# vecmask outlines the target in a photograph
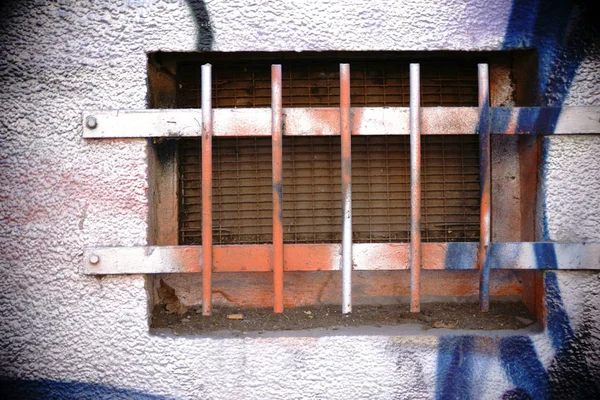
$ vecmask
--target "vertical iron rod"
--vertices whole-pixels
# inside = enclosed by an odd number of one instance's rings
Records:
[[[479,135],[480,165],[480,241],[478,251],[477,267],[480,272],[480,311],[485,312],[489,311],[489,287],[490,271],[488,263],[488,256],[491,240],[491,160],[490,149],[489,84],[489,77],[488,64],[478,64],[478,92],[479,114]]]
[[[340,64],[340,89],[341,155],[342,193],[342,313],[347,314],[352,312],[352,205],[351,172],[351,120],[350,97],[350,64]]]
[[[205,316],[210,316],[212,312],[212,260],[213,256],[212,219],[212,143],[213,125],[212,121],[211,76],[211,64],[206,64],[202,66],[202,83],[201,102],[202,112],[201,165],[202,177],[201,181],[202,189],[202,244],[203,278],[203,293],[202,314]]]
[[[282,187],[283,172],[282,153],[282,74],[281,65],[271,65],[272,106],[272,172],[273,208],[273,259],[274,295],[274,313],[283,313],[283,271],[284,267],[283,228],[283,210]]]
[[[421,253],[421,141],[420,110],[420,64],[411,62],[410,67],[410,148],[411,170],[411,226],[410,249],[411,291],[411,299],[410,312],[420,312],[420,289]]]

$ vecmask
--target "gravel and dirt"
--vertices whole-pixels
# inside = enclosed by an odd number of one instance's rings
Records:
[[[406,324],[420,324],[423,330],[442,328],[462,330],[466,329],[485,330],[511,330],[520,329],[535,323],[535,318],[523,304],[518,302],[493,302],[488,313],[479,313],[477,304],[467,303],[428,303],[422,304],[420,313],[409,313],[407,304],[376,306],[354,306],[352,314],[342,315],[339,305],[312,307],[302,307],[286,309],[283,314],[274,314],[271,308],[213,308],[213,315],[209,317],[202,316],[200,307],[187,309],[183,314],[170,311],[163,305],[156,306],[153,314],[152,329],[170,329],[175,335],[190,335],[224,331],[234,333],[285,331],[298,331],[319,328],[338,330],[344,327],[355,327],[362,326],[379,327]]]

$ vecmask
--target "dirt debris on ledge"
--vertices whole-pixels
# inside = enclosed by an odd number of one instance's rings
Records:
[[[423,331],[434,328],[492,330],[514,330],[523,328],[534,323],[535,319],[522,303],[514,302],[492,303],[488,313],[479,313],[478,304],[466,303],[423,303],[421,313],[409,313],[407,305],[354,306],[351,314],[341,315],[341,307],[336,305],[313,307],[302,307],[285,309],[283,314],[274,314],[272,308],[214,308],[212,317],[201,316],[201,308],[192,308],[182,315],[169,311],[165,305],[156,306],[153,313],[152,328],[159,329],[171,329],[175,335],[189,335],[223,331],[234,333],[284,331],[295,331],[322,328],[338,330],[342,327],[370,326],[375,327],[391,326],[411,323],[421,324]],[[235,319],[227,318],[232,315],[241,315]]]

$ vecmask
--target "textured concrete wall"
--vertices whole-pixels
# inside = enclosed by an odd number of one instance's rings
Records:
[[[600,105],[598,34],[584,18],[592,14],[566,0],[537,10],[536,1],[343,1],[210,1],[132,1],[34,0],[3,2],[0,9],[0,371],[0,394],[20,390],[62,397],[75,392],[82,397],[151,398],[158,396],[195,399],[330,398],[446,398],[455,396],[469,398],[544,398],[553,393],[598,390],[600,321],[600,276],[589,272],[547,273],[549,320],[546,332],[514,335],[459,332],[370,336],[362,334],[327,337],[278,337],[223,339],[160,337],[148,334],[145,287],[143,276],[92,278],[79,274],[84,245],[145,245],[147,224],[146,142],[142,140],[82,140],[80,122],[82,109],[146,108],[146,53],[154,51],[329,50],[496,50],[535,47],[540,55],[540,86],[547,104]],[[600,240],[599,137],[546,139],[541,225],[547,238],[562,240]]]

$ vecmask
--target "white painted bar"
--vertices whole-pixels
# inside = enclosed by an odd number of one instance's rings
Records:
[[[202,273],[202,246],[140,246],[136,247],[93,247],[85,249],[81,273],[87,275],[186,273]],[[600,270],[600,242],[579,243],[549,242],[492,242],[489,257],[491,269],[533,270]],[[214,272],[271,272],[271,245],[215,245],[214,250]],[[409,243],[354,243],[352,247],[353,261],[353,270],[367,271],[372,270],[408,270]],[[450,243],[423,243],[423,270],[475,270],[478,242],[454,242]],[[293,255],[305,255],[305,257],[287,257],[285,271],[339,271],[341,263],[341,244],[284,244],[284,252]],[[253,257],[253,267],[249,271],[246,256]]]
[[[352,200],[352,179],[351,156],[351,107],[350,84],[350,64],[340,64],[340,106],[339,110],[340,116],[341,152],[342,199],[342,314],[347,314],[352,312]]]
[[[83,138],[90,138],[201,137],[200,109],[161,109],[157,110],[139,110],[85,111],[82,116]],[[572,107],[554,108],[533,107],[529,108],[491,108],[491,134],[539,134],[543,135],[584,134],[600,134],[600,107]],[[221,109],[213,109],[213,136],[271,136],[271,108],[242,109]],[[409,135],[409,107],[358,107],[353,109],[352,123],[354,135]],[[283,108],[284,136],[339,136],[340,117],[338,108]],[[477,128],[479,113],[478,107],[422,107],[422,134],[478,134]],[[90,115],[96,118],[96,126],[90,129],[85,122]]]

